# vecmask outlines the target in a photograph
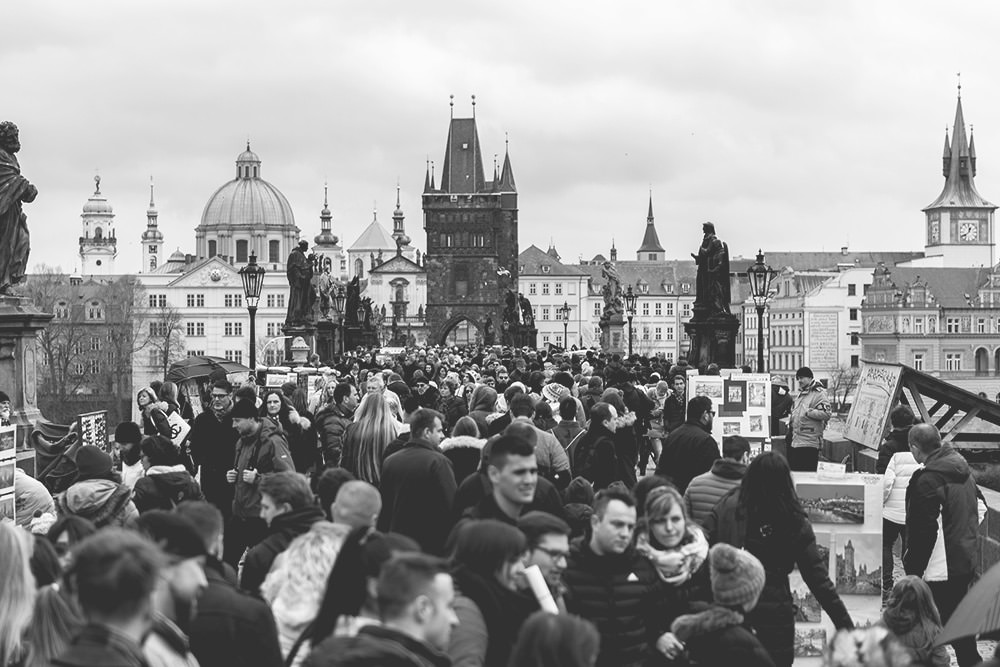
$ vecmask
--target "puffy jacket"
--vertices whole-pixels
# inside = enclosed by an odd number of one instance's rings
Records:
[[[573,457],[572,464],[573,474],[584,478],[591,482],[596,491],[606,488],[615,481],[623,481],[626,477],[623,473],[624,466],[621,462],[616,450],[613,433],[597,423],[592,422],[589,430],[582,435],[570,449]]]
[[[344,433],[353,420],[351,415],[346,413],[338,406],[332,403],[328,403],[316,412],[314,422],[326,467],[332,467],[341,465],[342,442]]]
[[[256,594],[271,568],[276,557],[288,548],[293,539],[308,532],[313,524],[324,519],[323,511],[317,506],[311,505],[273,517],[268,529],[268,535],[256,545],[250,548],[246,556],[240,580],[240,587],[249,593]]]
[[[599,555],[594,553],[585,539],[572,544],[564,579],[567,589],[567,611],[587,619],[595,624],[601,636],[600,652],[596,663],[597,667],[627,667],[643,665],[652,657],[652,649],[657,639],[666,629],[659,606],[665,595],[665,587],[648,560],[630,547],[624,554]]]
[[[233,515],[243,518],[258,518],[260,513],[261,495],[258,488],[262,475],[274,472],[295,471],[284,433],[268,419],[262,419],[257,434],[247,437],[241,437],[237,443],[234,468],[237,474],[233,503]],[[243,471],[252,469],[259,473],[253,483],[243,482]]]
[[[91,521],[98,529],[106,526],[125,527],[138,517],[138,513],[131,499],[132,491],[125,485],[107,479],[91,479],[77,482],[55,498],[56,509],[60,515],[75,515]]]
[[[146,471],[146,475],[137,481],[134,488],[133,501],[139,513],[157,509],[168,511],[172,510],[176,505],[185,500],[204,500],[201,488],[182,465],[172,466],[152,466]]]
[[[697,525],[702,525],[716,504],[730,491],[741,484],[742,479],[746,472],[747,465],[731,459],[723,458],[715,461],[710,471],[697,476],[690,482],[683,495],[689,516]]]
[[[906,525],[906,492],[913,473],[921,467],[909,451],[895,453],[889,460],[887,467],[884,472],[883,483],[883,518],[897,524]]]
[[[470,436],[455,436],[444,440],[439,444],[439,449],[451,462],[456,483],[460,483],[479,469],[482,453],[486,440],[481,439]]]
[[[922,469],[913,472],[906,493],[906,515],[907,549],[903,557],[903,562],[906,573],[937,581],[962,576],[973,576],[976,572],[975,560],[978,525],[978,491],[966,460],[949,445],[944,445],[927,456]],[[940,536],[943,541],[945,563],[931,557]]]
[[[309,655],[303,663],[303,667],[450,667],[451,661],[448,657],[429,646],[393,629],[372,625],[362,628],[355,637],[331,637],[319,644]]]
[[[713,605],[691,614],[681,616],[673,622],[671,629],[677,639],[684,643],[686,652],[692,663],[696,665],[728,665],[744,667],[774,667],[774,663],[766,650],[757,638],[745,624],[744,615],[729,608]]]
[[[814,380],[811,384],[799,392],[794,401],[791,412],[790,423],[792,431],[791,447],[807,447],[820,448],[826,423],[832,416],[831,405],[825,389],[819,382]]]
[[[899,429],[894,429],[887,435],[885,440],[879,448],[876,466],[876,471],[879,475],[885,473],[890,460],[894,454],[902,452],[909,452],[908,437],[910,427],[906,427]]]

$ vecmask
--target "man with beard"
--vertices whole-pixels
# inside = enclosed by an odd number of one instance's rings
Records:
[[[207,554],[203,540],[192,523],[180,515],[160,510],[154,510],[142,515],[137,521],[135,526],[161,548],[166,558],[166,565],[162,569],[152,596],[153,626],[143,643],[143,652],[151,665],[198,664],[190,651],[187,633],[196,614],[196,600],[207,584],[204,568]]]
[[[693,478],[711,470],[714,463],[720,456],[719,447],[711,433],[715,412],[710,398],[706,396],[696,396],[688,402],[686,422],[669,434],[663,445],[663,450],[655,474],[671,481],[680,493],[684,493]]]
[[[8,294],[13,286],[24,280],[29,250],[29,233],[25,215],[22,210],[22,202],[30,203],[37,197],[38,191],[34,186],[21,176],[20,167],[15,155],[20,149],[19,134],[17,126],[11,121],[0,122],[0,294]]]
[[[206,500],[216,506],[227,520],[232,515],[233,486],[226,481],[226,472],[232,467],[238,435],[233,428],[233,423],[230,414],[232,407],[232,386],[228,380],[221,379],[214,382],[211,389],[209,409],[198,415],[195,419],[189,435],[189,446],[192,457],[196,465],[200,466],[200,484]]]

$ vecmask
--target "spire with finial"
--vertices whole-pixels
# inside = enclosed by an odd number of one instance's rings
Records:
[[[424,193],[428,193],[432,190],[431,186],[430,175],[430,161],[428,157],[425,161],[425,181],[423,191]]]
[[[430,163],[430,179],[431,177],[430,184],[431,190],[436,189],[435,182],[435,164],[433,160]]]
[[[320,248],[336,246],[340,239],[332,233],[332,214],[328,205],[328,183],[324,181],[324,196],[323,207],[320,214],[321,228],[321,233],[314,238],[315,245]]]
[[[405,236],[404,221],[404,214],[401,207],[400,192],[400,186],[398,178],[397,180],[397,190],[396,207],[393,213],[393,228],[392,237],[397,240]]]
[[[548,255],[557,261],[561,260],[560,256],[554,245],[554,239],[550,235],[550,243],[547,252]]]
[[[943,174],[946,178],[950,169],[951,152],[948,129],[946,126],[945,133],[944,144],[942,156],[943,164]]]
[[[969,131],[969,156],[972,176],[976,176],[976,155],[973,130],[973,126],[970,122]]]
[[[509,152],[509,136],[505,131],[505,156],[500,176],[500,183],[498,189],[502,192],[516,192],[516,187]]]
[[[637,259],[641,261],[658,261],[666,258],[664,256],[665,251],[659,241],[655,227],[652,203],[652,192],[650,187],[646,226],[642,243],[637,252]]]
[[[617,261],[617,250],[615,246],[615,240],[613,236],[610,252],[610,261],[614,262]]]

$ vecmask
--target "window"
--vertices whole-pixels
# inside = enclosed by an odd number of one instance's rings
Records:
[[[673,302],[669,302],[667,303],[666,304],[666,315],[670,317],[674,317],[674,304]]]
[[[208,240],[208,258],[215,257],[217,254],[217,240]]]
[[[64,301],[60,301],[55,304],[54,311],[54,315],[55,319],[68,319],[70,315],[70,309],[68,303]]]
[[[158,321],[149,322],[149,335],[153,337],[166,337],[168,330],[167,322]]]
[[[665,328],[666,338],[668,340],[673,340],[674,338],[674,327],[672,326],[668,326]]]
[[[952,371],[957,371],[961,370],[962,362],[962,354],[959,352],[945,353],[945,370]]]
[[[281,322],[268,322],[266,325],[266,333],[267,337],[272,338],[277,337],[281,335]]]
[[[847,292],[848,296],[856,296],[856,284],[851,283],[853,284],[848,284],[848,288]]]
[[[267,307],[272,308],[285,308],[285,294],[268,294],[266,298]]]
[[[959,318],[955,317],[947,317],[946,320],[946,333],[959,333]]]
[[[78,362],[73,365],[74,375],[83,375],[85,371],[85,367],[82,362]]]
[[[542,283],[542,292],[541,290],[542,295],[547,295],[550,293],[549,288],[549,283]]]
[[[544,264],[541,268],[543,274],[547,274],[550,273],[550,266]]]
[[[549,307],[542,307],[541,310],[542,315],[541,318],[543,320],[549,320],[550,318],[550,311]]]
[[[162,358],[162,354],[159,350],[155,349],[151,349],[149,352],[149,360],[148,362],[150,366],[159,366]]]
[[[916,334],[924,334],[924,318],[915,318],[913,322],[914,332]]]
[[[922,352],[918,353],[915,352],[913,355],[912,365],[915,370],[920,371],[924,371],[924,355]]]
[[[554,286],[554,294],[557,295],[562,295],[563,291],[563,287],[562,283],[555,283]]]
[[[662,338],[662,327],[655,327],[654,334],[654,339],[658,341],[663,339]]]
[[[651,261],[656,261],[657,257],[657,253],[649,253],[648,256],[648,260]]]
[[[666,293],[669,294],[673,294],[674,292],[674,285],[669,283],[666,287]]]
[[[202,322],[186,322],[186,335],[190,337],[200,337],[205,335],[205,324]]]
[[[655,306],[654,310],[656,316],[661,316],[662,314],[662,304],[661,302],[657,302],[653,305]]]
[[[90,347],[91,351],[99,351],[101,344],[99,337],[93,336],[95,337],[91,337],[91,343]]]
[[[80,355],[82,352],[82,346],[80,341],[74,341],[71,347],[71,353],[74,355]]]
[[[224,336],[242,336],[242,322],[224,322]]]
[[[272,263],[277,263],[281,261],[280,256],[280,241],[276,240],[270,240],[268,247],[268,261]]]
[[[100,361],[97,359],[91,359],[88,364],[89,368],[89,373],[95,375],[100,373]]]
[[[682,306],[683,310],[682,311],[682,317],[686,319],[690,317],[691,313],[691,305],[689,302],[685,302]]]
[[[542,336],[542,341],[543,343],[547,343],[550,342],[550,336],[546,334]]]
[[[186,299],[187,307],[191,308],[198,307],[204,307],[205,301],[204,294],[187,294]]]
[[[224,354],[224,358],[230,361],[233,361],[237,363],[242,363],[243,354],[242,350],[225,350]]]
[[[850,308],[849,311],[849,319],[852,321],[857,321],[858,317],[858,309],[856,308]]]
[[[536,283],[529,283],[529,295],[536,295],[537,292],[536,287]]]
[[[681,289],[682,293],[686,294],[690,292],[691,287],[690,283],[685,282],[681,284]]]
[[[104,312],[102,304],[97,301],[91,301],[88,305],[86,315],[88,320],[95,321],[104,320]]]
[[[854,346],[858,345],[860,341],[859,334],[857,333],[852,332],[850,335],[850,343],[853,347]]]
[[[225,307],[230,308],[243,308],[243,295],[238,293],[233,294],[225,294],[224,301]]]
[[[148,298],[148,303],[150,308],[165,308],[167,304],[166,295],[164,294],[150,294]]]
[[[248,262],[248,240],[236,240],[236,262]]]
[[[650,336],[650,330],[648,326],[647,327],[643,327],[642,332],[642,339],[645,340],[649,340]]]
[[[468,265],[460,264],[454,268],[454,292],[457,297],[466,297],[469,293],[469,274]]]
[[[599,302],[595,302],[594,305],[594,316],[598,318],[601,314],[601,303]]]
[[[650,309],[649,308],[649,303],[645,301],[642,305],[642,314],[645,318],[645,316],[649,316]]]
[[[205,352],[202,350],[187,350],[186,354],[188,357],[205,356]]]
[[[148,246],[148,252],[151,254],[156,254],[158,250],[158,246],[154,244],[152,244]]]
[[[987,322],[985,318],[981,317],[977,319],[977,333],[983,334],[988,332],[987,327]]]

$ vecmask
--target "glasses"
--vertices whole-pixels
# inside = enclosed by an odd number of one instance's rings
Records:
[[[229,397],[229,394],[213,394],[215,393],[211,394],[211,398],[214,400],[219,400],[224,399]]]
[[[544,547],[539,546],[535,548],[535,549],[544,553],[552,560],[557,563],[560,560],[566,560],[568,557],[568,552],[557,550],[544,548]]]
[[[713,416],[716,415],[716,411],[712,410],[707,410],[706,413]]]

